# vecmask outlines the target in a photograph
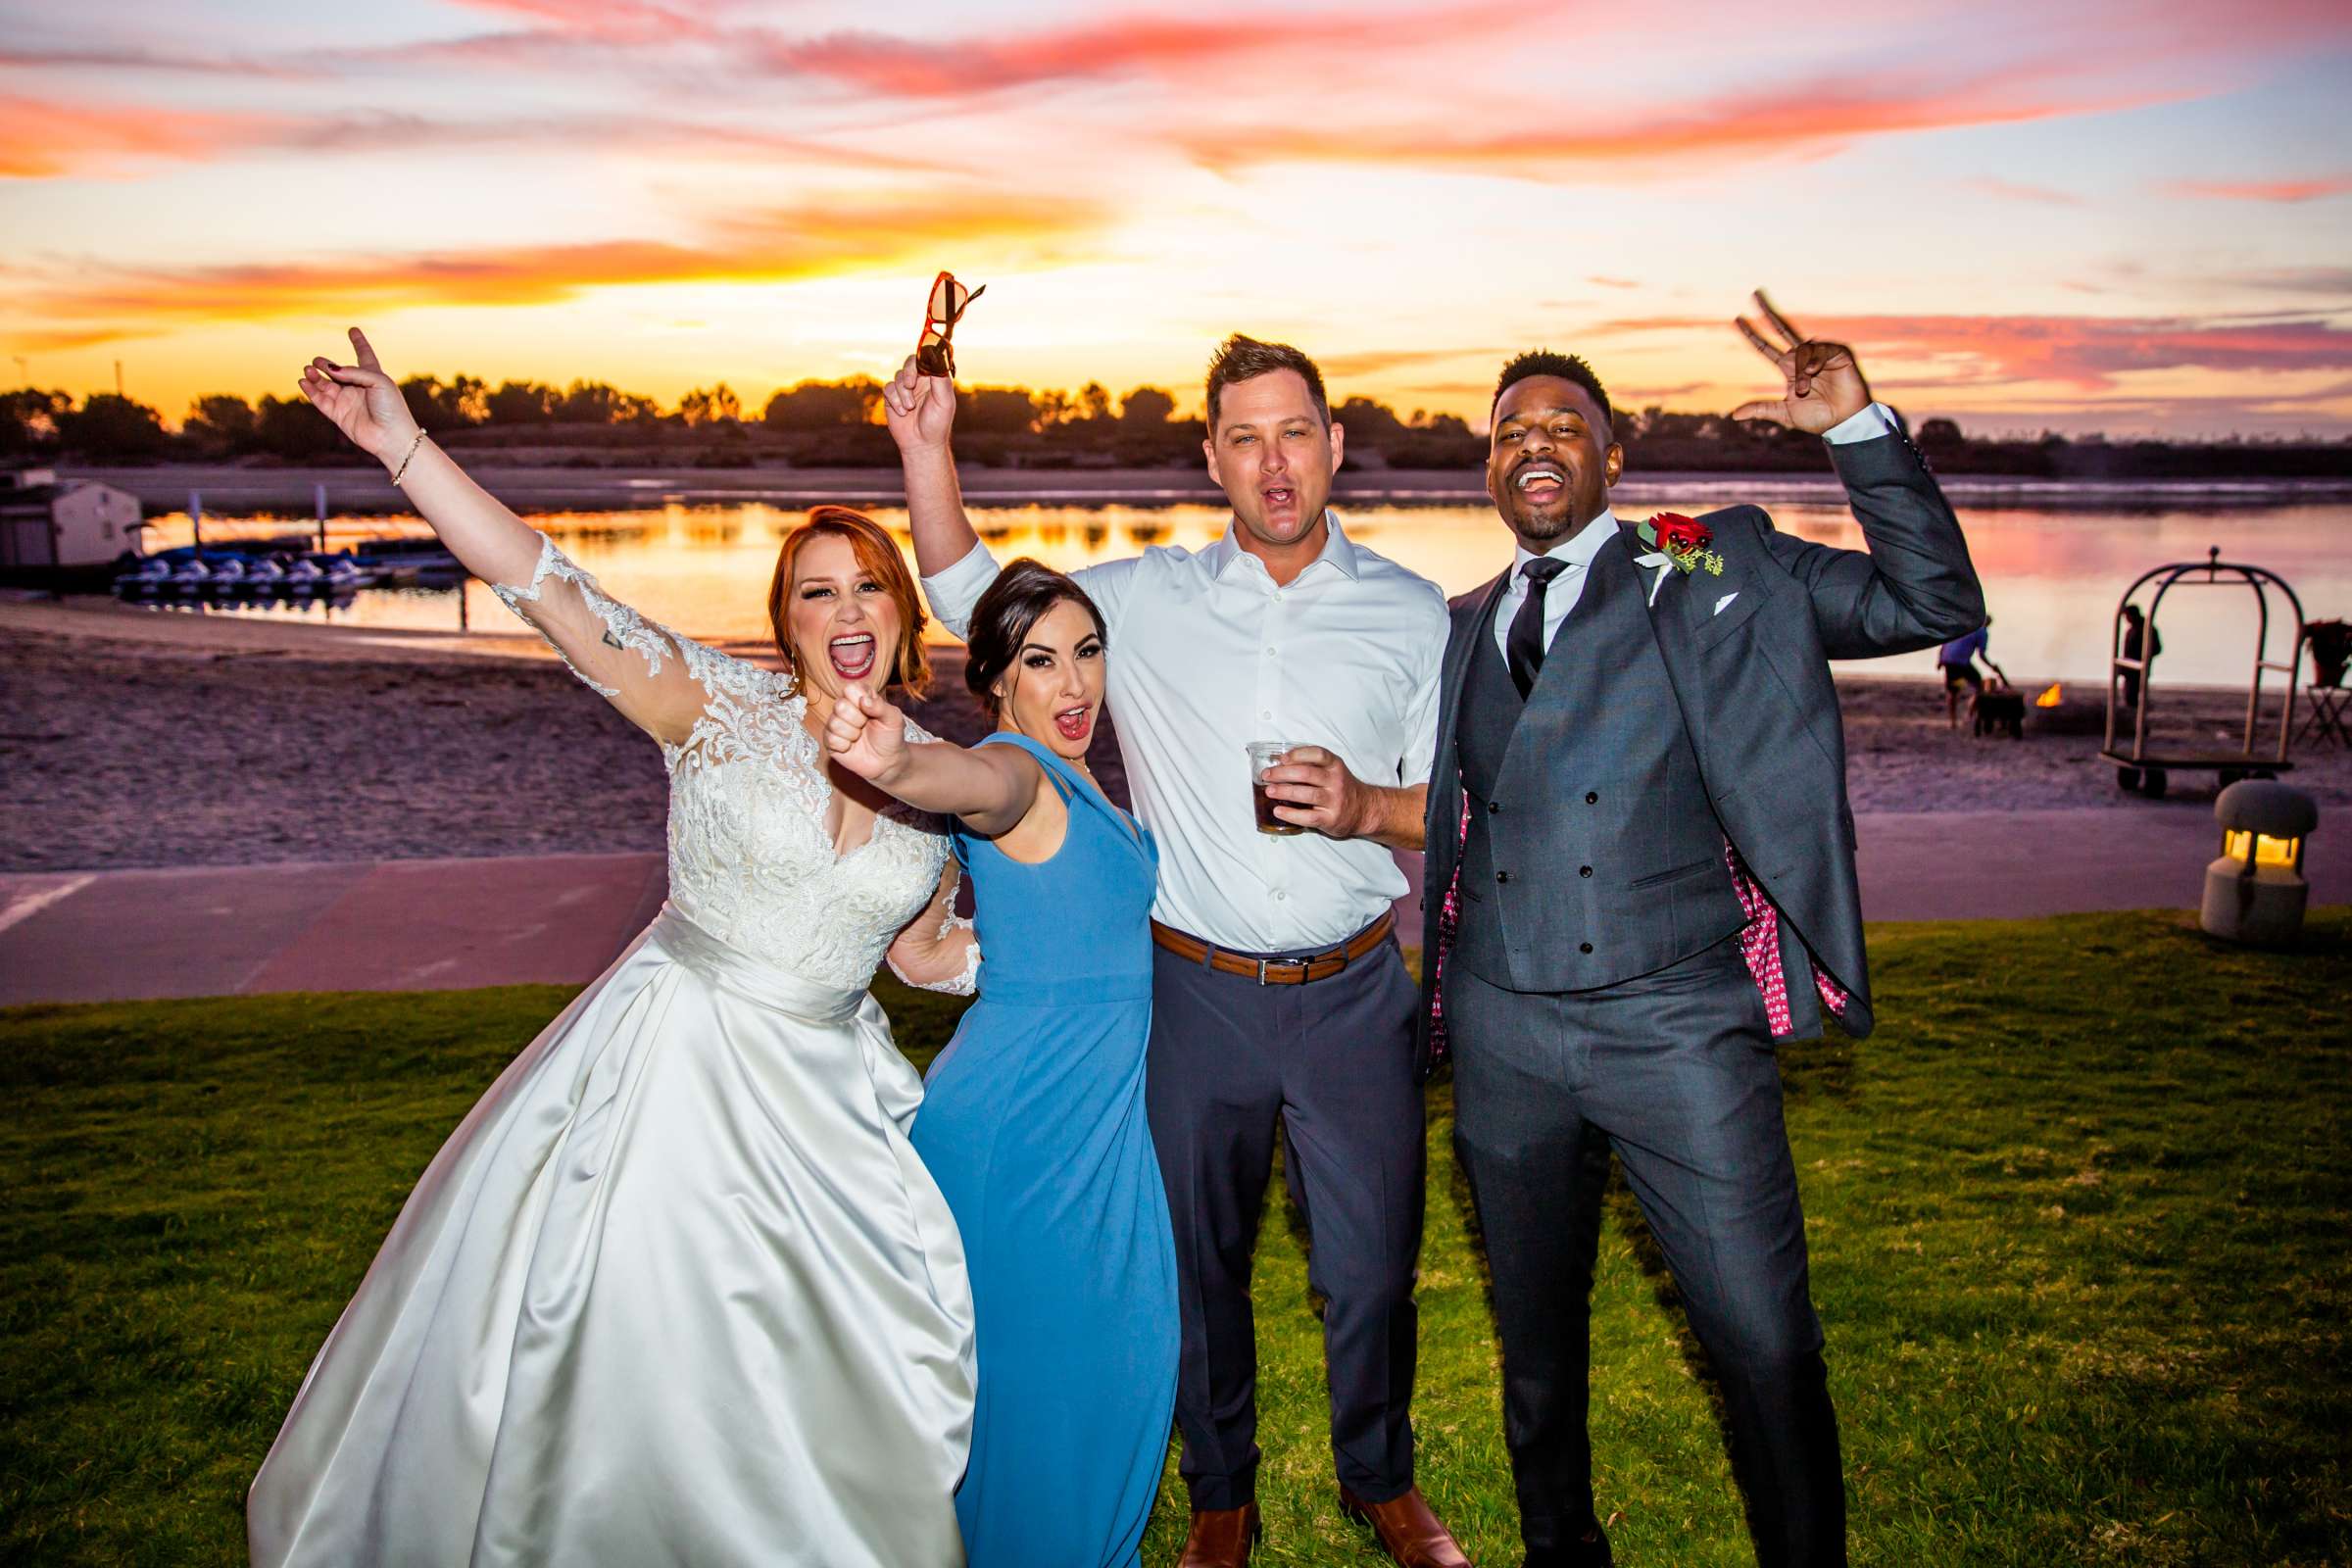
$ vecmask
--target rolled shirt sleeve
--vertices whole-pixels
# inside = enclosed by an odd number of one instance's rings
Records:
[[[959,639],[967,639],[972,610],[1002,568],[984,542],[976,542],[972,550],[963,558],[937,574],[920,578],[923,593],[935,618]]]
[[[968,641],[971,615],[981,597],[1003,569],[984,542],[980,542],[966,556],[937,574],[920,578],[921,586],[934,617],[958,638]],[[1105,622],[1106,632],[1123,612],[1129,586],[1142,563],[1135,557],[1078,568],[1068,574],[1095,602]]]
[[[1418,631],[1416,646],[1422,656],[1417,684],[1405,710],[1405,749],[1400,761],[1398,785],[1408,788],[1428,783],[1434,769],[1439,720],[1441,674],[1449,627],[1449,616],[1442,591],[1432,589],[1430,596],[1435,602],[1435,612]]]

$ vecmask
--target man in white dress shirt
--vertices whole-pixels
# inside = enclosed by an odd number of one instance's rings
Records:
[[[1277,1129],[1310,1227],[1310,1283],[1324,1298],[1333,1449],[1343,1507],[1367,1519],[1396,1561],[1435,1568],[1467,1562],[1414,1487],[1408,1411],[1415,1362],[1414,1278],[1423,1213],[1424,1122],[1413,1042],[1417,997],[1398,955],[1391,907],[1407,887],[1390,848],[1419,848],[1448,612],[1438,587],[1351,541],[1326,502],[1345,448],[1314,364],[1295,348],[1235,336],[1219,348],[1206,382],[1206,466],[1234,507],[1226,535],[1201,552],[1163,547],[1075,572],[1107,620],[1108,695],[1136,813],[1159,838],[1161,868],[1153,918],[1156,969],[1147,1100],[1175,1227],[1183,1336],[1177,1412],[1194,1519],[1183,1563],[1244,1565],[1257,1531],[1253,1321],[1248,1281]],[[889,425],[901,448],[917,558],[934,613],[957,634],[999,567],[965,517],[950,446],[955,392],[947,379],[917,376],[911,361],[885,392]],[[1277,817],[1302,831],[1281,836],[1257,828],[1246,747],[1267,740],[1294,748],[1264,775]]]

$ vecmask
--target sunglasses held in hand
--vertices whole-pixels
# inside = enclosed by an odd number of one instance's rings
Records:
[[[970,303],[985,293],[985,285],[978,289],[966,289],[951,273],[943,270],[937,275],[930,294],[924,325],[915,356],[918,373],[952,378],[956,371],[951,338],[956,325]]]

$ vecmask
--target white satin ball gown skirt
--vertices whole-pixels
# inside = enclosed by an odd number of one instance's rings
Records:
[[[924,1568],[963,1562],[952,1498],[966,1460],[973,1399],[972,1312],[962,1249],[950,1210],[906,1138],[922,1089],[871,996],[827,988],[768,967],[667,911],[497,1080],[430,1164],[307,1377],[248,1496],[252,1561],[269,1565],[731,1565]]]

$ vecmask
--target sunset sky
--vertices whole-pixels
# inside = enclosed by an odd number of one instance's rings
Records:
[[[298,365],[366,323],[394,372],[612,382],[662,400],[723,379],[755,410],[778,384],[896,368],[937,268],[991,286],[957,336],[962,372],[979,383],[1168,385],[1191,410],[1210,345],[1230,329],[1294,340],[1321,360],[1334,391],[1483,418],[1499,361],[1530,345],[1584,352],[1623,405],[1721,411],[1767,388],[1728,319],[1759,282],[1806,329],[1854,342],[1882,397],[1975,429],[2352,433],[2352,5],[2028,0],[1593,4],[1411,0],[1319,6],[681,0],[382,0],[366,8],[271,0],[0,0],[0,380],[86,393],[123,385],[175,423],[202,392],[290,393]]]

